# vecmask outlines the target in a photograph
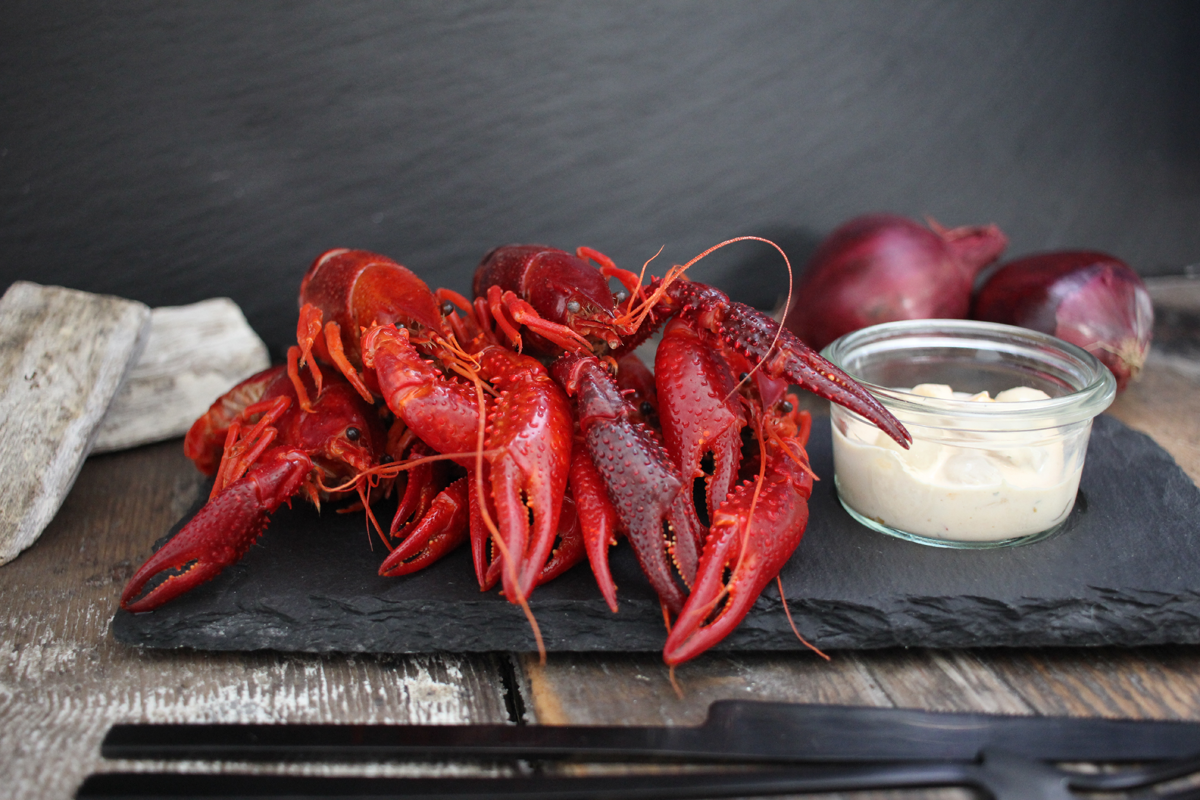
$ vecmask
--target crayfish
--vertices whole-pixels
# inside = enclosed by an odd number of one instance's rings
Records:
[[[619,609],[607,553],[621,535],[628,538],[642,570],[661,601],[669,631],[663,659],[673,666],[715,645],[736,626],[796,549],[806,527],[813,478],[805,449],[811,422],[787,387],[796,385],[855,411],[907,447],[909,434],[868,392],[765,314],[683,276],[691,261],[647,282],[588,247],[572,253],[537,245],[512,245],[488,252],[475,273],[472,300],[445,288],[432,291],[414,273],[386,257],[355,250],[332,250],[316,259],[301,282],[298,334],[287,363],[232,390],[195,424],[186,441],[188,456],[217,477],[209,504],[138,571],[121,597],[124,609],[146,611],[210,578],[242,556],[276,507],[302,492],[311,500],[355,493],[372,521],[371,501],[393,490],[401,497],[387,534],[375,523],[389,550],[379,574],[396,577],[424,567],[469,540],[480,589],[501,585],[505,598],[524,607],[533,589],[587,558],[608,607]],[[662,330],[652,372],[633,352]],[[166,570],[179,570],[145,594],[149,580]]]

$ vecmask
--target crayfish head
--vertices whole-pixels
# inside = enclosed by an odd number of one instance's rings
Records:
[[[556,280],[557,285],[545,284],[532,293],[531,304],[543,318],[562,324],[593,342],[593,350],[598,354],[618,349],[622,343],[621,330],[616,318],[616,299],[607,284],[594,269],[587,273],[600,279],[597,286],[590,286],[591,281],[587,281],[583,286],[569,285],[561,280]]]
[[[617,301],[606,277],[592,264],[577,256],[566,252],[547,248],[537,254],[531,262],[524,284],[528,292],[528,301],[543,318],[566,326],[597,343],[599,352],[617,349],[621,343],[621,332],[617,323]]]
[[[314,411],[303,415],[297,420],[295,436],[298,446],[310,453],[313,461],[326,475],[338,478],[359,474],[376,466],[386,451],[387,435],[374,408],[361,399],[348,384],[339,382],[327,385],[314,405]]]

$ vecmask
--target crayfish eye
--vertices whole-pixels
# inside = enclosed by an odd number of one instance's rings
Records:
[[[580,312],[581,308],[581,304],[576,300],[572,300],[567,303],[567,309],[569,313],[576,314]]]
[[[395,460],[393,456],[385,453],[379,457],[379,464],[390,464]]]
[[[454,305],[451,301],[447,300],[442,303],[440,310],[443,316],[447,316],[451,314],[454,310]]]
[[[628,293],[623,290],[619,290],[614,295],[614,299],[617,304],[625,302],[628,298]]]
[[[361,431],[355,427],[348,427],[345,432],[346,438],[353,442],[355,442],[359,440],[361,436]]]
[[[786,414],[792,412],[793,406],[791,402],[785,400],[780,403],[780,408],[781,412]]]

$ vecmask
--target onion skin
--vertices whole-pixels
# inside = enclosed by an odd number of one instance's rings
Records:
[[[971,292],[976,273],[999,257],[1007,245],[1007,238],[995,225],[946,229],[931,220],[929,229],[907,218],[889,214],[870,214],[845,222],[825,239],[814,254],[796,287],[785,325],[817,351],[840,336],[868,325],[897,320],[935,318],[965,318],[970,310]]]
[[[974,300],[972,314],[974,319],[1017,325],[1050,334],[1088,350],[1111,370],[1116,378],[1118,391],[1122,391],[1131,379],[1136,379],[1148,355],[1153,329],[1153,306],[1145,284],[1133,269],[1113,256],[1093,251],[1062,251],[1035,255],[1014,261],[999,268],[980,288]]]

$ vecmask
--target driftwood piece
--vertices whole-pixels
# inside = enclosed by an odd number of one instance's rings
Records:
[[[103,419],[92,452],[104,452],[137,446],[183,435],[195,419],[205,412],[217,398],[245,378],[268,367],[269,358],[266,346],[250,327],[238,306],[227,298],[215,298],[187,306],[155,308],[151,313],[149,338],[140,357],[130,371],[128,379]]]
[[[145,341],[151,309],[140,303],[119,298],[17,281],[0,299],[0,498],[0,565],[8,562],[33,543],[54,516],[73,483],[91,447],[97,427]]]

